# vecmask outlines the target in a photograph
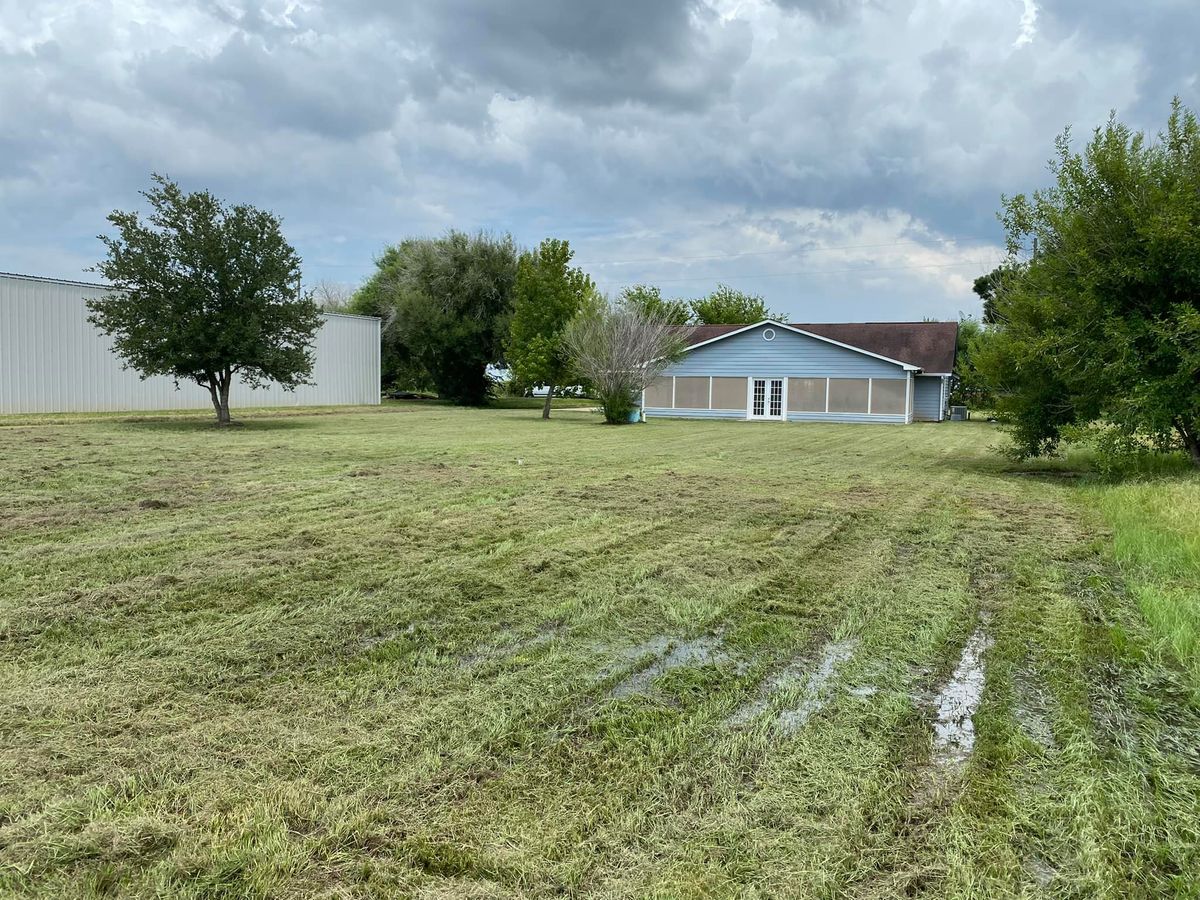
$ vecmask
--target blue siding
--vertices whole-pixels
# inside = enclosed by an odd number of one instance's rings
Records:
[[[770,376],[856,378],[896,378],[906,376],[901,366],[780,328],[775,328],[776,336],[772,341],[763,340],[761,327],[716,342],[692,351],[662,374],[681,376]]]
[[[647,417],[705,418],[716,419],[727,419],[746,420],[746,411],[729,410],[654,408],[647,407],[644,411]]]
[[[945,416],[942,404],[942,376],[933,376],[917,375],[914,380],[914,391],[913,412],[915,420],[928,421],[939,421]]]
[[[848,413],[787,412],[787,422],[819,422],[869,424],[905,424],[905,415],[873,415]],[[643,411],[648,418],[693,418],[747,420],[746,413],[741,411],[697,409],[647,408]],[[757,422],[778,420],[752,420]]]
[[[811,337],[776,327],[774,340],[764,340],[762,333],[766,325],[741,334],[726,338],[692,351],[664,372],[664,376],[864,378],[901,379],[909,377],[902,365],[888,362]],[[894,415],[829,412],[786,412],[787,421],[893,424],[905,424],[905,414]],[[727,419],[746,419],[746,411],[659,408],[647,407],[644,413],[649,417],[665,417]]]

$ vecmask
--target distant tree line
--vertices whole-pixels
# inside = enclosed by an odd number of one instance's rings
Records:
[[[377,260],[375,272],[347,303],[335,296],[324,300],[328,307],[380,317],[383,322],[383,379],[386,384],[409,390],[431,390],[443,399],[468,406],[485,403],[493,386],[487,370],[494,365],[506,366],[512,373],[512,389],[525,392],[540,384],[548,389],[542,416],[549,417],[553,395],[564,387],[588,381],[574,363],[567,336],[573,322],[588,315],[594,325],[599,310],[615,310],[649,324],[671,328],[695,324],[747,324],[774,317],[762,298],[722,284],[706,296],[692,300],[666,299],[657,287],[642,284],[625,288],[611,303],[600,295],[592,279],[573,262],[569,241],[549,238],[531,250],[520,250],[509,235],[471,234],[453,230],[438,238],[409,238],[385,250]]]

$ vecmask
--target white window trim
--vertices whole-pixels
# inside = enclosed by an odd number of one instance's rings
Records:
[[[676,376],[672,374],[672,388],[671,407],[673,410],[677,408],[676,403]]]

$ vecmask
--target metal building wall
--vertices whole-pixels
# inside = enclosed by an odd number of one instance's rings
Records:
[[[123,411],[212,408],[207,390],[195,384],[181,382],[177,391],[172,379],[157,376],[142,381],[136,372],[122,369],[122,362],[111,350],[112,342],[87,321],[86,300],[106,294],[104,286],[12,275],[0,274],[0,413]],[[379,404],[380,400],[380,321],[369,317],[327,314],[314,342],[313,385],[301,386],[290,392],[273,384],[254,390],[237,380],[231,389],[230,404],[237,407]]]

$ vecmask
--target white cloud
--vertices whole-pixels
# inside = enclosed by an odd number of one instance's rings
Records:
[[[1012,46],[1019,47],[1031,43],[1036,35],[1036,27],[1038,12],[1038,8],[1034,0],[1022,0],[1023,10],[1019,23],[1019,34]]]

